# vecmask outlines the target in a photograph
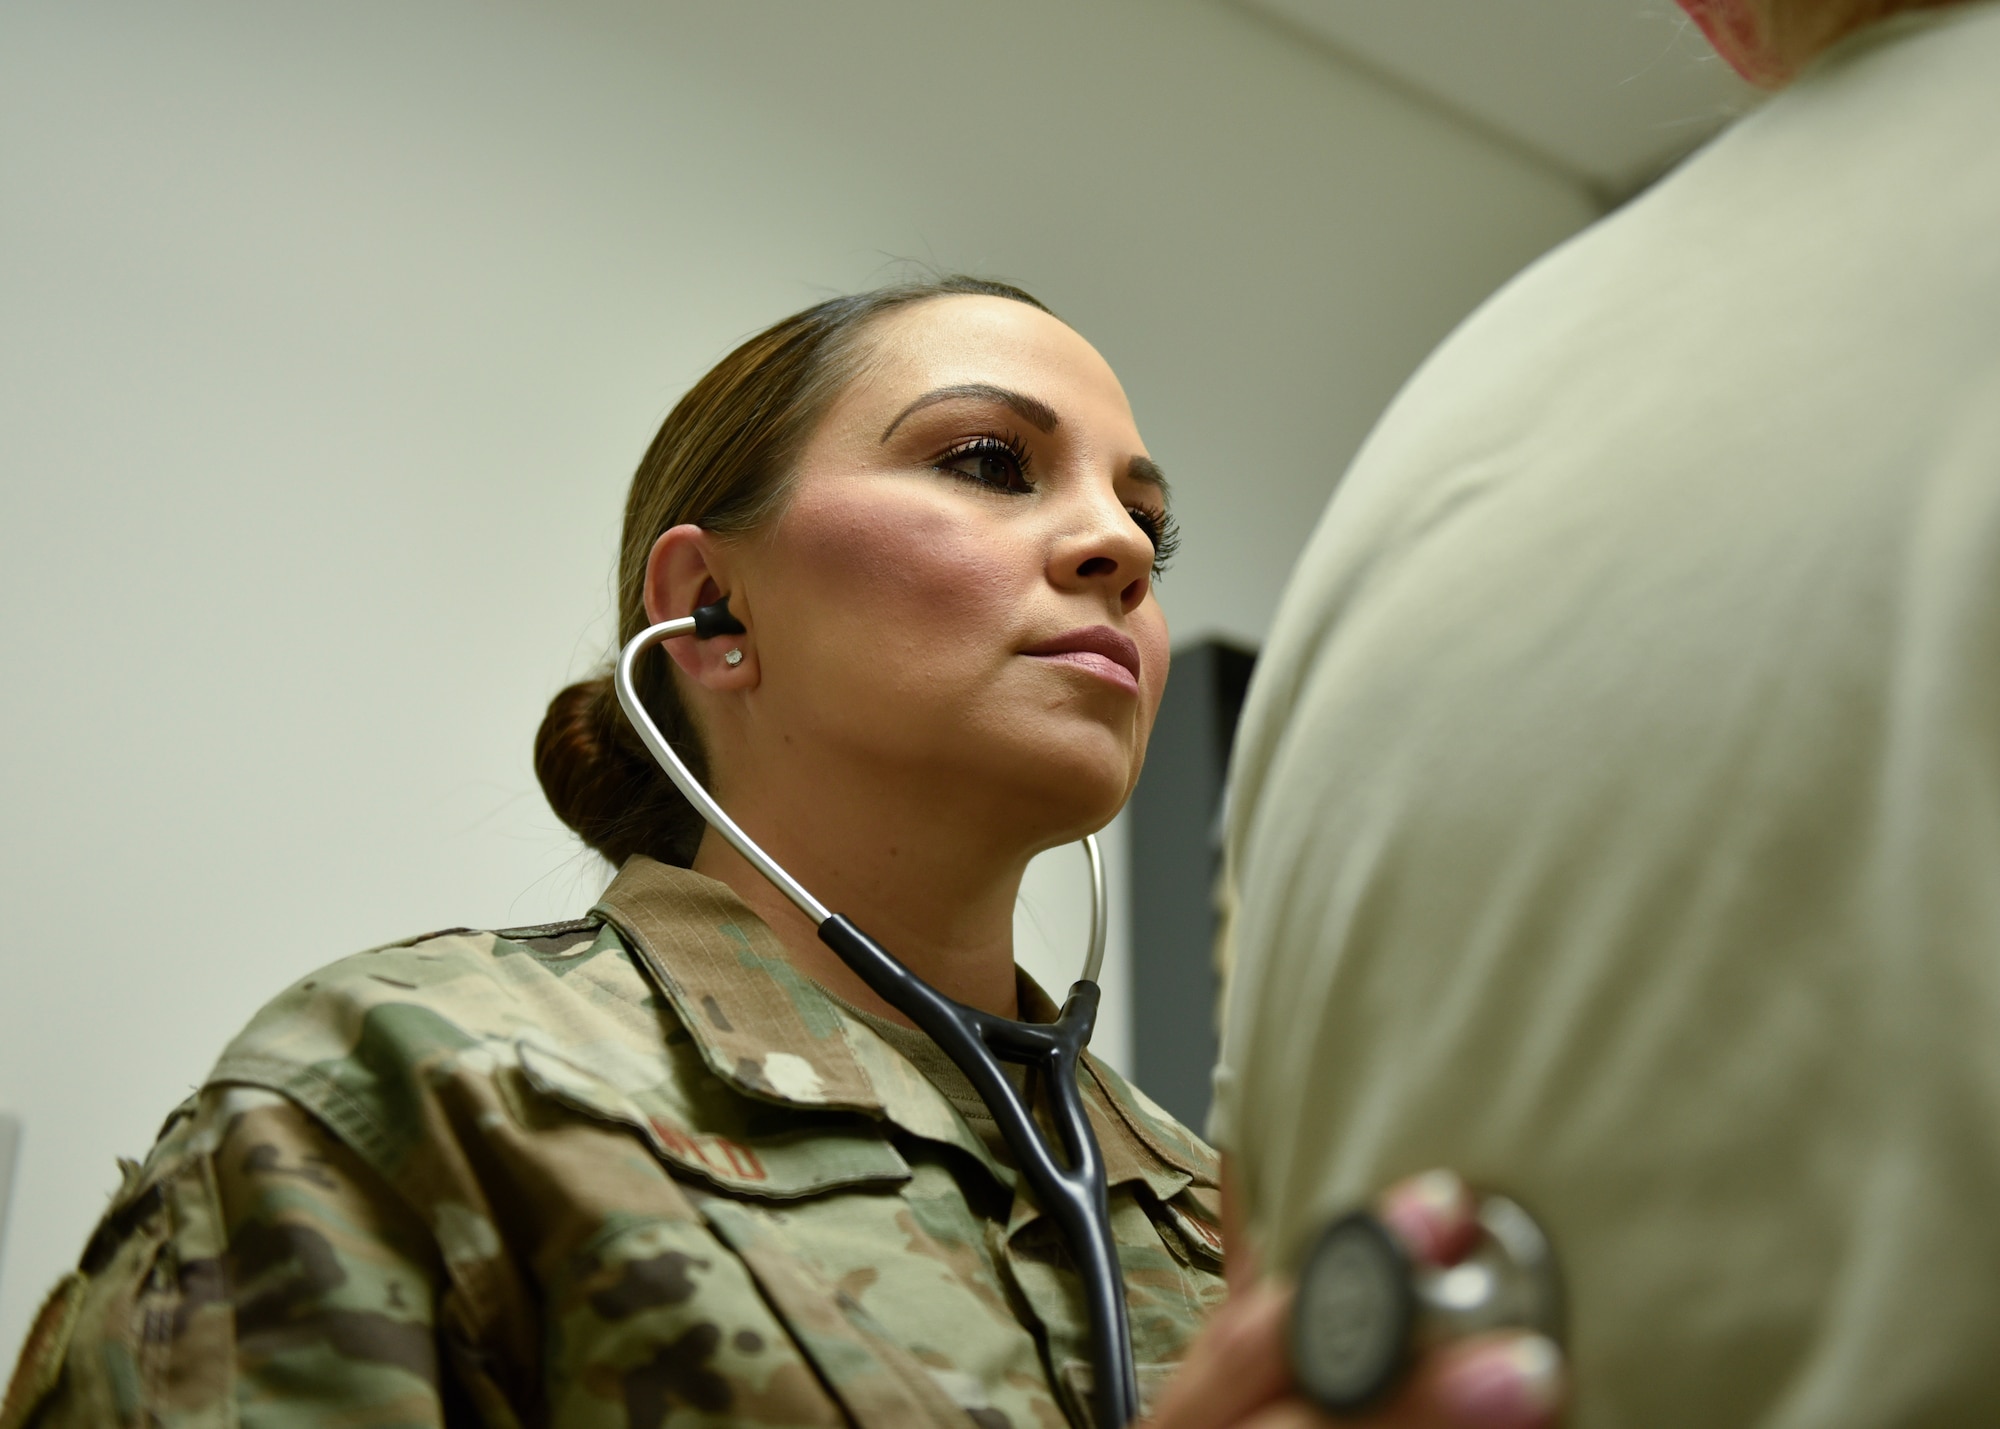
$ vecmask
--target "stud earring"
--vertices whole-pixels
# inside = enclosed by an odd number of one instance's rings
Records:
[[[741,648],[733,648],[726,652],[723,657],[726,664],[732,667],[739,666],[745,656]]]

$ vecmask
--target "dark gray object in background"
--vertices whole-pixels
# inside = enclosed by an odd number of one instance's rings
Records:
[[[1220,808],[1230,748],[1255,655],[1217,640],[1177,648],[1141,778],[1130,803],[1134,1052],[1134,1080],[1148,1095],[1194,1130],[1202,1130],[1210,1102],[1210,1076],[1217,1050],[1214,892],[1220,867]]]

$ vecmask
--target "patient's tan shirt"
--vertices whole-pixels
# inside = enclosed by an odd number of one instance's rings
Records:
[[[1579,1426],[2000,1425],[2000,7],[1984,3],[1894,20],[1855,37],[1674,176],[1519,277],[1434,354],[1371,437],[1315,535],[1263,656],[1239,744],[1230,837],[1238,883],[1237,954],[1214,1130],[1241,1170],[1254,1232],[1285,1270],[1320,1217],[1403,1174],[1441,1163],[1520,1196],[1551,1228],[1570,1275]]]

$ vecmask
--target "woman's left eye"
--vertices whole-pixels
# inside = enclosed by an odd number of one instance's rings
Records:
[[[949,452],[936,463],[937,469],[993,489],[1014,492],[1027,492],[1033,489],[1027,474],[1027,454],[1016,444],[996,438],[982,438]]]

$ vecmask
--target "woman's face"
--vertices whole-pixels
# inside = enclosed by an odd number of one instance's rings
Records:
[[[1168,632],[1153,590],[1158,537],[1170,536],[1165,487],[1140,438],[1123,390],[1103,358],[1069,326],[1031,307],[1004,299],[958,295],[890,313],[868,333],[869,358],[807,443],[783,514],[731,554],[757,667],[745,735],[799,742],[814,756],[1005,823],[1020,819],[1042,847],[1102,826],[1123,803],[1136,780],[1168,671]]]

